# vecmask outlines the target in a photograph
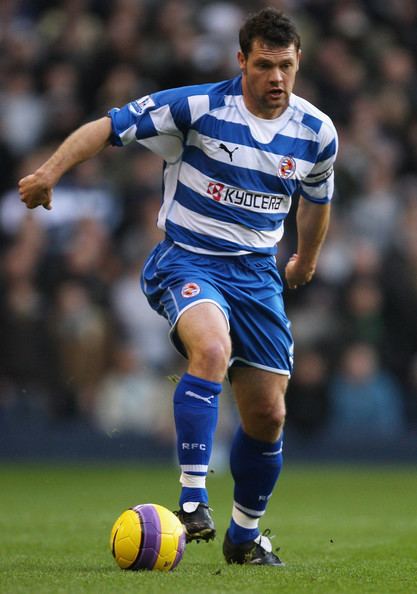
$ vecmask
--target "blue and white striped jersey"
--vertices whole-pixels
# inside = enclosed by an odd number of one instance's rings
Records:
[[[236,255],[254,252],[268,254],[276,254],[276,245],[283,235],[284,221],[290,209],[292,196],[298,191],[306,199],[318,203],[326,203],[331,199],[333,191],[333,164],[337,150],[337,135],[330,118],[305,100],[293,94],[288,108],[278,118],[271,120],[259,118],[249,112],[243,101],[241,79],[239,75],[234,79],[213,84],[198,85],[157,92],[110,111],[113,132],[112,141],[113,145],[123,146],[135,140],[164,158],[164,196],[158,219],[158,225],[172,241],[190,251],[221,255]]]

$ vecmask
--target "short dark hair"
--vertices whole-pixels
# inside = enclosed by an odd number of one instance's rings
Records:
[[[268,7],[263,9],[256,13],[250,15],[242,26],[239,32],[239,37],[240,47],[243,54],[247,58],[252,48],[253,41],[257,38],[261,39],[272,46],[287,47],[293,43],[297,51],[301,48],[301,43],[299,34],[293,21],[282,12],[272,7]]]

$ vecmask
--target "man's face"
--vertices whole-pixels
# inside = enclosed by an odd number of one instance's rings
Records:
[[[270,119],[277,117],[287,108],[292,90],[295,82],[296,73],[298,69],[301,52],[296,50],[294,43],[287,47],[281,47],[268,45],[261,39],[255,39],[252,44],[252,48],[247,58],[239,50],[238,59],[242,74],[243,94],[246,106],[253,114],[259,117]]]

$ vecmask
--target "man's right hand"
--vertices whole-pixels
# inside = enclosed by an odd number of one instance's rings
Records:
[[[76,165],[93,157],[109,145],[112,130],[110,118],[106,116],[83,125],[68,136],[48,160],[33,173],[19,180],[19,191],[21,199],[30,210],[40,206],[48,210],[52,209],[52,189],[66,172]]]
[[[24,202],[29,209],[33,209],[40,206],[48,210],[52,210],[52,188],[49,186],[41,172],[37,171],[35,173],[28,175],[20,180],[18,184],[20,197],[21,201]]]

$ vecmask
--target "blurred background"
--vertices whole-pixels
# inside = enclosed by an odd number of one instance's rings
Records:
[[[18,178],[33,171],[77,126],[105,114],[111,108],[160,89],[231,78],[237,74],[237,32],[246,14],[271,4],[283,9],[295,19],[302,36],[303,58],[295,92],[314,103],[334,119],[340,138],[332,223],[313,284],[285,295],[296,343],[295,370],[288,393],[287,452],[290,458],[394,461],[417,460],[417,3],[413,0],[289,0],[285,1],[123,0],[1,0],[0,15],[0,459],[61,458],[121,458],[174,460],[171,402],[174,377],[184,371],[184,362],[168,343],[166,322],[151,311],[139,289],[139,271],[149,250],[162,237],[154,225],[161,198],[161,160],[137,145],[122,150],[111,148],[66,175],[55,190],[53,211],[28,211],[19,201],[16,186]],[[227,446],[238,420],[226,382],[214,464],[227,466]],[[295,248],[294,208],[278,253],[280,271]]]

